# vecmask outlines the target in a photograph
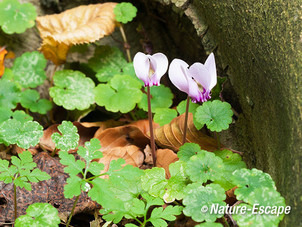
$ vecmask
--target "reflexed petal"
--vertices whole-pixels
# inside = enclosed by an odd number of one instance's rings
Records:
[[[188,73],[188,64],[185,62],[179,59],[175,59],[170,63],[168,74],[171,81],[178,89],[188,94],[189,94],[189,90]]]
[[[149,58],[152,59],[151,62],[155,61],[156,63],[155,74],[156,79],[158,86],[160,81],[160,80],[162,76],[166,73],[168,66],[168,60],[166,56],[164,54],[160,53],[156,53]]]
[[[190,74],[191,74],[196,81],[201,84],[204,89],[208,90],[211,84],[211,78],[208,69],[202,64],[198,62],[196,63],[194,63],[189,69]]]
[[[150,64],[149,60],[148,55],[146,55],[140,52],[139,52],[134,56],[133,63],[134,67],[137,77],[143,81],[144,81],[145,85],[148,85],[149,83],[149,74]]]
[[[209,76],[211,77],[211,82],[209,86],[209,90],[210,90],[216,85],[217,81],[217,76],[216,67],[215,58],[213,53],[211,53],[208,57],[204,65],[205,65],[205,66],[208,70],[210,74]]]

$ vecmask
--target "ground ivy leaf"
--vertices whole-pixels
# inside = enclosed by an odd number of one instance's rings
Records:
[[[123,113],[126,113],[130,111],[135,108],[136,104],[140,101],[142,97],[142,93],[140,89],[142,85],[138,81],[127,75],[115,75],[108,84],[99,84],[94,90],[96,98],[96,103],[101,106],[105,106],[108,111],[117,112],[119,111]]]
[[[154,112],[155,112],[154,118],[154,122],[159,124],[161,126],[166,125],[164,124],[169,124],[173,119],[177,117],[177,111],[175,109],[163,108],[156,108]]]
[[[58,130],[62,133],[61,134],[57,133],[58,132],[52,134],[51,137],[52,140],[55,144],[57,149],[59,149],[62,151],[68,151],[72,149],[75,149],[78,145],[79,140],[79,136],[77,127],[72,124],[72,122],[67,121],[63,121],[61,125],[58,126]]]
[[[22,123],[29,122],[27,121],[32,121],[33,119],[33,117],[25,113],[25,112],[21,110],[17,110],[13,112],[12,117],[14,119]]]
[[[20,90],[16,85],[16,84],[8,80],[2,79],[0,81],[0,106],[3,108],[14,109],[19,101],[19,96]]]
[[[32,52],[26,52],[16,59],[12,68],[14,76],[14,80],[22,86],[22,87],[27,88],[27,87],[34,88],[42,84],[46,78],[46,74],[44,70],[46,66],[47,60],[45,59],[43,54],[36,51]]]
[[[0,4],[0,24],[2,28],[3,31],[8,34],[17,33],[22,33],[28,28],[32,28],[35,24],[35,20],[37,16],[36,10],[34,6],[32,4],[28,3],[20,4],[18,0],[3,0]]]
[[[222,201],[226,199],[225,192],[223,188],[217,184],[209,184],[204,187],[201,182],[197,182],[189,185],[184,189],[185,195],[183,201],[184,206],[183,213],[187,216],[192,217],[193,220],[197,222],[207,221],[208,222],[214,222],[218,218],[222,217],[224,214],[218,214],[210,213],[211,206],[214,204],[218,204],[220,206],[226,206],[225,202]],[[207,207],[208,211],[206,212],[202,212],[202,207]]]
[[[26,213],[28,214],[20,216],[16,219],[15,226],[18,227],[30,227],[35,226],[52,227],[59,226],[59,225],[61,221],[58,215],[58,213],[57,209],[53,207],[53,206],[47,203],[34,203],[27,208]]]
[[[162,198],[165,193],[165,187],[167,183],[167,181],[165,178],[165,171],[163,168],[153,167],[155,168],[145,170],[144,172],[145,174],[141,176],[142,187],[146,192],[147,190],[149,194],[153,196]]]
[[[199,123],[196,118],[196,109],[201,105],[194,103],[190,102],[189,107],[189,112],[193,114],[193,122],[196,128],[199,130],[203,127],[204,124]],[[184,114],[186,110],[186,106],[187,100],[184,100],[180,102],[177,107],[177,112],[178,110],[179,115]]]
[[[64,197],[68,199],[68,198],[72,198],[81,194],[81,186],[84,181],[85,184],[85,181],[77,176],[73,175],[67,179],[67,183],[64,187]]]
[[[0,127],[0,136],[1,134],[3,140],[10,144],[17,144],[19,147],[27,149],[31,146],[35,146],[39,143],[39,139],[43,136],[43,128],[38,122],[32,121],[22,122],[18,121],[15,119],[9,119],[1,124]]]
[[[0,110],[0,124],[5,121],[9,119],[10,119],[10,116],[11,118],[13,112],[11,111],[12,110],[6,107],[2,107],[1,105]]]
[[[53,78],[54,84],[55,86],[50,88],[50,95],[53,99],[56,104],[63,107],[68,110],[75,110],[73,109],[83,110],[89,108],[90,105],[94,103],[94,97],[93,90],[95,86],[94,82],[89,78],[82,73],[78,71],[68,70],[64,70],[62,71],[57,71]]]
[[[64,172],[67,173],[72,176],[73,174],[74,176],[77,175],[79,172],[80,174],[85,167],[85,163],[83,161],[79,160],[75,161],[75,159],[74,155],[70,154],[67,153],[69,152],[64,151],[60,151],[59,153],[60,161],[62,164],[68,166],[64,168]]]
[[[88,60],[88,67],[89,67],[96,72],[102,71],[105,73],[104,67],[106,67],[110,66],[114,72],[118,69],[119,72],[121,72],[121,68],[127,64],[127,62],[123,54],[119,48],[106,45],[104,46],[98,46],[95,51],[94,55],[95,56]],[[110,73],[111,74],[107,74],[107,76],[115,76]]]
[[[248,169],[242,168],[244,169],[237,170],[233,172],[232,181],[238,187],[235,191],[236,199],[246,201],[246,198],[258,188],[265,188],[265,187],[269,188],[276,189],[275,184],[270,175],[260,170],[254,168],[250,170]]]
[[[150,87],[151,101],[151,105],[153,113],[157,108],[169,108],[172,104],[172,100],[174,96],[169,87],[165,87],[164,85],[159,85],[161,86],[154,86]],[[149,111],[148,110],[147,93],[144,93],[141,100],[138,105],[139,107],[145,111]],[[145,91],[147,91],[147,88],[145,88]]]
[[[214,154],[210,152],[206,152],[204,153],[200,153],[191,157],[187,164],[186,172],[187,174],[193,182],[197,181],[205,183],[209,180],[213,181],[215,180],[219,180],[221,177],[223,173],[223,163],[222,159],[214,155]]]
[[[225,190],[228,190],[234,187],[235,186],[232,182],[232,174],[235,170],[243,168],[246,168],[246,164],[242,161],[242,157],[240,155],[233,152],[229,150],[218,150],[220,151],[215,151],[214,154],[222,159],[223,161],[224,166],[223,171],[223,177],[220,179],[215,181],[215,183],[217,183],[221,185]]]
[[[142,191],[142,188],[140,182],[141,177],[144,173],[144,171],[136,167],[134,167],[130,165],[126,165],[123,169],[114,172],[110,175],[109,179],[109,183],[111,192],[115,195],[115,197],[123,201],[128,201],[139,196],[139,195]]]
[[[101,146],[100,142],[98,139],[94,138],[89,141],[85,142],[85,148],[83,147],[79,147],[78,152],[77,152],[81,157],[85,159],[87,163],[89,163],[94,159],[98,159],[103,157],[103,155],[101,151],[100,152]]]
[[[137,77],[135,72],[134,67],[132,62],[125,64],[122,68],[122,73],[120,74],[124,75],[128,75],[130,76],[141,83],[142,86],[144,86],[144,82]]]
[[[189,178],[185,172],[186,164],[187,163],[180,161],[175,162],[169,165],[169,169],[171,176],[168,180],[168,182],[165,187],[165,193],[163,196],[163,198],[166,203],[170,203],[174,201],[176,200],[174,199],[181,200],[182,200],[184,195],[183,191],[186,186],[189,182]]]
[[[202,106],[198,107],[196,110],[196,118],[198,122],[204,125],[205,124],[208,126],[206,127],[212,131],[214,131],[219,132],[223,130],[228,129],[229,125],[232,121],[232,117],[233,113],[231,109],[231,105],[230,104],[226,102],[222,102],[218,100],[214,100],[213,102],[209,101],[202,104]]]
[[[20,96],[20,101],[21,105],[25,108],[27,108],[32,112],[37,112],[41,114],[45,114],[52,108],[52,104],[49,100],[45,99],[40,99],[39,101],[40,96],[38,92],[35,90],[28,89],[28,90],[23,91]]]
[[[180,147],[178,152],[177,155],[179,158],[179,160],[186,162],[190,160],[191,157],[195,155],[200,153],[204,153],[208,151],[201,150],[200,146],[198,144],[192,143],[186,143]]]
[[[137,8],[130,3],[128,2],[123,2],[118,4],[117,4],[114,9],[115,18],[117,21],[125,24],[133,20],[133,19],[136,15],[137,11]]]

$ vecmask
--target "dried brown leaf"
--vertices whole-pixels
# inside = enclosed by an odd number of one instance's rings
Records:
[[[184,113],[176,118],[173,119],[170,123],[156,129],[155,132],[155,139],[157,144],[162,147],[171,149],[174,151],[178,151],[180,146],[182,145],[181,141],[183,136],[184,118],[185,118]],[[202,149],[210,151],[214,151],[218,149],[217,145],[216,140],[209,136],[208,136],[197,130],[193,123],[193,115],[189,112],[188,121],[188,127],[187,131],[186,142],[192,143],[196,143],[200,145]]]
[[[156,152],[157,156],[156,163],[156,167],[161,167],[165,169],[166,174],[166,178],[169,179],[171,175],[170,176],[169,167],[170,164],[175,162],[179,160],[179,159],[175,153],[172,150],[168,149],[158,149]]]
[[[40,49],[47,59],[51,60],[58,65],[65,62],[68,49],[73,45],[94,42],[105,36],[110,34],[114,31],[116,24],[115,16],[113,10],[117,3],[109,2],[109,3],[81,6],[62,12],[64,13],[42,16],[37,18],[37,27],[43,40],[42,45]]]

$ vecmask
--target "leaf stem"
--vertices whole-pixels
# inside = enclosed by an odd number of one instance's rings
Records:
[[[56,147],[52,152],[51,155],[53,158],[55,156],[57,149]]]
[[[17,218],[17,199],[16,186],[17,185],[13,184],[14,192],[14,220],[18,219]]]
[[[187,100],[186,107],[185,118],[184,127],[183,132],[184,130],[183,137],[182,145],[184,145],[185,141],[186,142],[187,126],[188,119],[189,109],[190,102],[190,98],[188,95]]]
[[[135,115],[132,111],[129,112],[131,118],[133,119],[131,120],[137,121],[137,119]]]
[[[68,227],[71,221],[75,208],[80,196],[79,194],[76,198],[76,200],[74,202],[71,213],[70,214],[68,221],[66,225],[66,227]]]
[[[156,160],[155,147],[155,143],[153,127],[152,113],[151,108],[151,99],[150,88],[151,87],[147,86],[147,90],[148,104],[148,116],[149,122],[150,138],[151,146],[151,150],[153,161],[153,165],[156,166]]]
[[[130,46],[127,40],[127,38],[122,24],[120,24],[119,29],[120,27],[120,31],[124,42],[124,47],[126,51],[128,59],[128,62],[132,62],[132,60],[130,52]]]

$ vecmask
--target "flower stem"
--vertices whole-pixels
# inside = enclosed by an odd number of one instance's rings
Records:
[[[128,62],[132,62],[132,60],[130,52],[130,45],[128,43],[126,35],[122,24],[120,24],[119,29],[120,27],[120,31],[124,42],[124,47],[126,51],[128,59]]]
[[[13,184],[14,192],[14,220],[18,219],[17,218],[17,197],[16,190],[16,186],[17,185]]]
[[[66,225],[66,227],[68,227],[71,221],[75,208],[80,196],[79,194],[76,198],[76,200],[74,202],[71,213],[70,214],[68,221]]]
[[[218,133],[216,132],[215,132],[217,143],[218,150],[220,150],[221,149],[220,138]]]
[[[151,108],[151,99],[150,88],[151,87],[147,86],[147,90],[148,104],[148,114],[149,124],[150,134],[151,150],[153,160],[153,164],[154,166],[156,165],[156,161],[155,146],[154,132],[153,128],[153,124]]]
[[[184,129],[183,138],[182,144],[183,146],[186,141],[187,127],[188,118],[189,110],[190,98],[188,95],[187,100],[186,107],[185,118],[184,127],[183,131]]]

